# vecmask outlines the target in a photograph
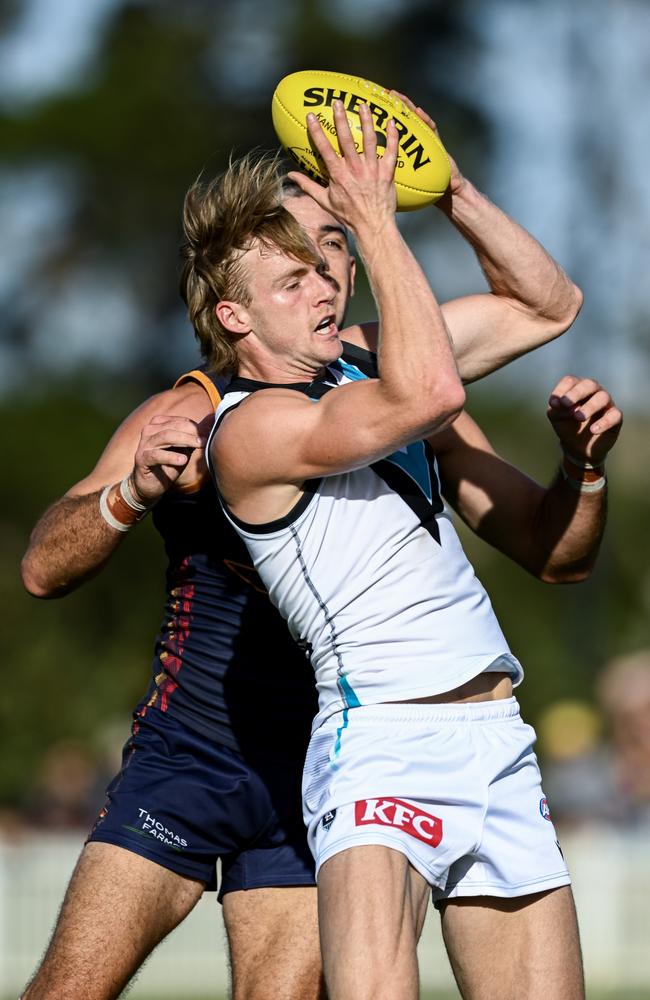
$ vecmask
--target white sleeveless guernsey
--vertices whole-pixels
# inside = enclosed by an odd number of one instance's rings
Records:
[[[522,668],[510,651],[487,596],[463,550],[448,511],[439,494],[436,462],[429,445],[417,442],[368,467],[306,483],[306,493],[287,516],[267,524],[253,525],[240,521],[223,505],[225,514],[247,546],[260,577],[296,641],[306,649],[315,671],[320,706],[314,729],[335,712],[351,707],[416,698],[450,691],[487,669],[510,672],[516,685],[523,677]],[[329,367],[325,378],[299,389],[309,396],[322,395],[325,388],[368,377],[356,366],[340,360]],[[238,378],[220,404],[206,453],[224,415],[252,392],[267,385]]]

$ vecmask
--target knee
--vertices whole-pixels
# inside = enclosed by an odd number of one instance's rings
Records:
[[[279,967],[274,963],[265,964],[233,976],[232,991],[232,1000],[269,1000],[273,998],[284,1000],[326,1000],[327,996],[320,961],[315,961],[312,965],[299,968],[283,966]]]
[[[362,980],[355,978],[351,980],[347,977],[343,977],[343,981],[337,981],[337,977],[325,987],[322,996],[331,1000],[345,1000],[352,997],[356,1000],[396,1000],[397,997],[412,1000],[419,996],[417,979],[411,977],[407,980],[389,975],[385,977],[370,975]]]

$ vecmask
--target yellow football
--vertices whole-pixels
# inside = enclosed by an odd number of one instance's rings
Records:
[[[306,116],[310,111],[315,114],[336,153],[340,156],[333,116],[332,102],[337,99],[343,102],[357,149],[362,145],[359,105],[363,102],[368,104],[373,115],[378,144],[378,156],[386,146],[385,124],[392,116],[399,134],[399,148],[395,176],[398,210],[406,211],[421,208],[438,200],[449,185],[450,163],[445,150],[436,133],[399,98],[384,88],[367,80],[342,73],[309,70],[292,73],[281,80],[272,97],[272,117],[275,130],[281,144],[303,172],[321,183],[327,184],[327,173],[320,157],[310,140],[306,125]]]

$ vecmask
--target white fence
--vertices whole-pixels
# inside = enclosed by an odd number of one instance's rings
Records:
[[[614,835],[611,831],[593,829],[561,838],[573,876],[589,987],[613,991],[634,990],[650,999],[650,839],[649,835]],[[47,942],[68,878],[81,845],[77,838],[39,835],[12,842],[0,842],[0,998],[16,997],[35,966]],[[225,958],[225,936],[215,895],[207,893],[190,917],[159,947],[140,975],[129,997],[164,997],[226,996],[228,976]],[[440,939],[437,916],[431,909],[420,948],[423,985],[430,988],[453,987]]]

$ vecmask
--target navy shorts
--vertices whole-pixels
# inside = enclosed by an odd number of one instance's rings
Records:
[[[216,890],[216,860],[221,859],[221,879],[219,899],[228,891],[257,888],[315,885],[313,858],[308,847],[301,812],[302,760],[265,745],[262,759],[253,763],[234,750],[215,743],[162,712],[150,709],[144,718],[136,718],[123,752],[122,769],[107,788],[107,799],[87,842],[103,842],[123,847],[181,875],[206,882],[206,889]]]

